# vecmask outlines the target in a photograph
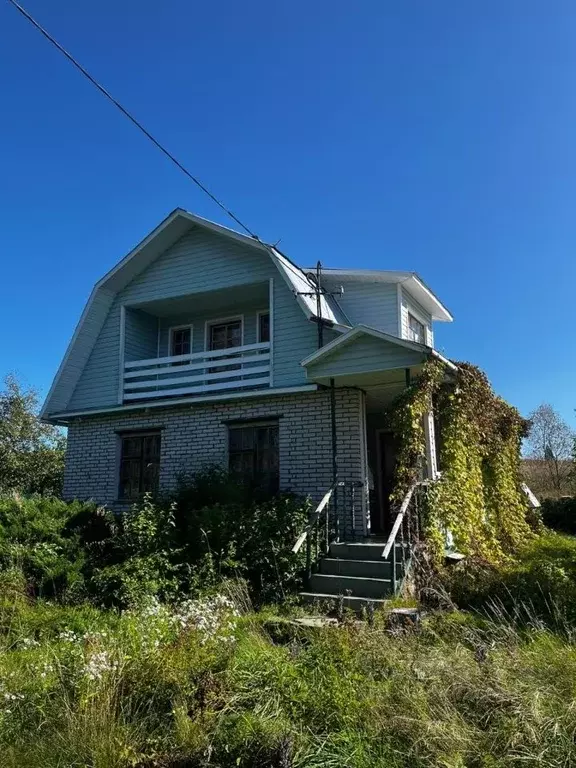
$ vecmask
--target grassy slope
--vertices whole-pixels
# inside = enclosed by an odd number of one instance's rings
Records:
[[[491,768],[510,766],[569,766],[576,763],[576,650],[568,624],[560,632],[544,628],[542,624],[515,626],[510,620],[490,621],[459,612],[428,617],[419,632],[390,633],[381,616],[373,627],[351,623],[320,629],[302,629],[287,620],[273,620],[269,613],[235,615],[231,608],[207,600],[170,611],[159,606],[121,616],[87,607],[69,608],[38,602],[33,604],[5,590],[0,606],[0,768],[94,768],[216,766],[309,766]],[[548,537],[539,546],[573,560],[575,542]],[[521,568],[526,570],[534,556],[527,555]],[[560,563],[553,566],[572,584]]]

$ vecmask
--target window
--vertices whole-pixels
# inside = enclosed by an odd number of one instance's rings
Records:
[[[145,433],[136,433],[121,436],[120,482],[119,487],[119,499],[134,500],[139,498],[148,491],[154,494],[158,492],[159,467],[160,463],[160,447],[161,439],[160,432],[149,432]]]
[[[408,313],[408,336],[410,340],[423,344],[426,344],[426,330],[424,324],[417,319],[412,314]]]
[[[277,423],[266,423],[229,427],[229,470],[253,487],[269,493],[277,493],[279,486],[279,456],[278,443],[279,429]]]
[[[191,353],[192,331],[192,326],[182,326],[180,327],[175,327],[170,329],[170,356],[188,355]],[[173,365],[181,365],[186,364],[187,361],[178,361],[173,363]]]
[[[238,319],[210,325],[209,346],[209,350],[218,350],[241,346],[242,344],[242,320]]]
[[[209,349],[212,351],[220,350],[242,346],[242,319],[233,319],[228,321],[214,323],[209,326]],[[209,373],[220,373],[241,368],[240,364],[233,365],[221,366],[207,369]],[[229,356],[223,356],[218,359],[219,362]]]
[[[258,314],[257,342],[270,342],[270,314],[267,312],[262,312]]]

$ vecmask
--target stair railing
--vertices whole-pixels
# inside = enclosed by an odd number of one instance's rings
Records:
[[[534,509],[537,509],[541,507],[540,501],[538,499],[529,487],[524,481],[520,486],[523,493],[524,493],[528,500],[529,505]]]
[[[386,559],[392,554],[392,580],[393,594],[396,594],[398,581],[397,574],[397,545],[400,544],[400,554],[402,566],[401,571],[405,575],[407,561],[410,557],[407,547],[412,545],[420,537],[420,515],[419,494],[421,490],[430,485],[434,481],[428,480],[414,482],[408,490],[401,504],[385,546],[382,552],[381,558]]]
[[[306,579],[311,579],[313,564],[317,562],[320,556],[328,554],[331,542],[340,540],[340,527],[346,520],[347,515],[352,516],[350,521],[353,534],[356,528],[356,510],[361,498],[357,491],[363,485],[359,482],[353,481],[338,481],[330,487],[314,511],[310,513],[308,524],[296,541],[291,551],[296,555],[306,541]]]

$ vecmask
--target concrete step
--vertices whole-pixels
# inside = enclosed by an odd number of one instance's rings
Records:
[[[363,608],[367,608],[369,604],[373,605],[375,609],[386,607],[388,600],[382,599],[375,599],[353,596],[344,596],[342,599],[344,607],[352,610],[359,614],[361,613]],[[339,598],[331,594],[327,594],[314,592],[301,592],[300,596],[303,601],[308,604],[333,602]]]
[[[326,557],[320,561],[320,573],[328,575],[337,575],[386,579],[390,579],[392,572],[392,565],[391,561],[383,560],[357,560]],[[400,578],[402,574],[402,563],[397,561],[396,570],[397,577]]]
[[[344,595],[349,592],[351,596],[373,599],[380,599],[392,594],[392,583],[391,579],[375,578],[315,573],[310,580],[309,588],[311,592],[316,592],[335,596]]]
[[[357,542],[335,542],[330,545],[330,557],[338,559],[361,560],[365,561],[369,560],[383,562],[382,553],[384,549],[386,542],[376,542],[368,540]],[[401,559],[402,544],[396,544],[396,549],[397,559]],[[406,551],[408,551],[409,545],[404,545]]]

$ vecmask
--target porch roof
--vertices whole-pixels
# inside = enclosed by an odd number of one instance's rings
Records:
[[[357,385],[361,386],[368,376],[394,370],[418,367],[432,357],[441,360],[450,370],[456,370],[456,366],[431,347],[396,337],[365,325],[358,325],[300,362],[305,369],[309,380],[318,383],[327,383],[330,378],[341,379],[345,378],[347,384],[354,383],[354,379],[358,377]]]

